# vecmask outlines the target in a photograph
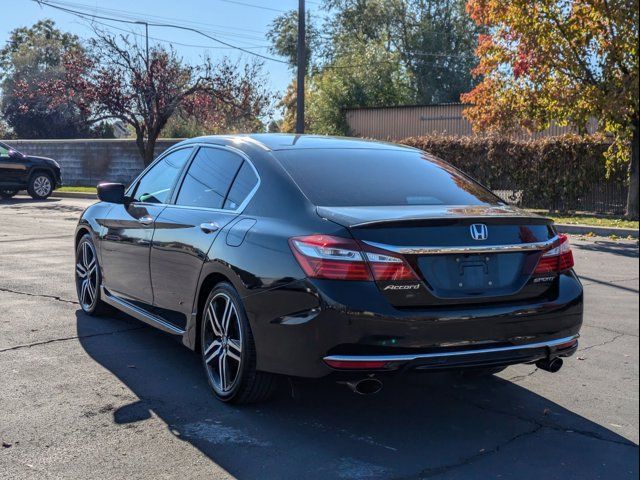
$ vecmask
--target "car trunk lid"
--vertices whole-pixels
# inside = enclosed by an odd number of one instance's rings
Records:
[[[556,275],[534,276],[533,272],[542,254],[553,245],[556,234],[552,221],[511,206],[412,206],[394,207],[318,207],[318,215],[348,228],[355,239],[367,248],[390,252],[403,258],[416,272],[417,280],[390,281],[378,282],[378,287],[393,305],[400,307],[419,307],[423,306],[521,300],[541,296],[551,291]]]

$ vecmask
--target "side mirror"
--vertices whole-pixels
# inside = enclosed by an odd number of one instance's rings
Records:
[[[24,155],[16,150],[12,149],[9,149],[8,152],[8,156],[12,158],[15,158],[20,159],[24,158]]]
[[[104,202],[119,204],[125,204],[125,187],[123,184],[115,183],[102,183],[97,186],[97,195],[99,199]]]

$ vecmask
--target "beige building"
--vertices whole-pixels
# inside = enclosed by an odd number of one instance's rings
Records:
[[[346,109],[346,119],[350,129],[350,134],[354,136],[384,140],[400,140],[408,137],[432,134],[447,134],[457,136],[473,135],[471,124],[463,115],[463,110],[468,105],[459,103],[446,104],[350,109]],[[527,138],[545,136],[553,136],[568,133],[575,133],[575,128],[568,126],[562,127],[553,124],[549,129],[530,135],[525,133],[521,136]],[[594,131],[596,127],[596,122],[592,121],[589,126],[588,131]]]

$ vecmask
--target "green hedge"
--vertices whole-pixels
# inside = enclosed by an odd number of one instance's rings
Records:
[[[611,142],[604,136],[587,136],[567,135],[527,140],[519,140],[500,137],[464,137],[434,136],[412,137],[399,142],[426,151],[454,165],[498,193],[519,192],[510,197],[523,207],[532,208],[543,208],[553,211],[588,211],[619,214],[624,212],[626,197],[626,170],[610,172],[608,179],[604,154]]]

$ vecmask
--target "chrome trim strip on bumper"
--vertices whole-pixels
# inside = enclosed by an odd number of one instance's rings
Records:
[[[546,347],[552,347],[566,343],[578,338],[578,334],[554,340],[514,346],[488,348],[472,350],[441,352],[418,354],[396,355],[351,356],[349,355],[335,355],[324,357],[324,360],[335,361],[362,362],[378,361],[397,362],[404,362],[422,359],[449,357],[455,357],[471,355],[508,352],[512,351],[543,348]]]
[[[486,253],[520,252],[546,250],[551,248],[559,241],[559,237],[556,236],[551,239],[542,242],[502,245],[486,245],[454,246],[401,246],[391,245],[363,240],[367,245],[377,248],[401,254],[414,255],[437,254],[463,254]]]
[[[103,285],[101,287],[101,298],[107,303],[124,312],[145,323],[168,333],[176,335],[183,335],[185,331],[169,323],[163,319],[148,312],[108,292]]]

